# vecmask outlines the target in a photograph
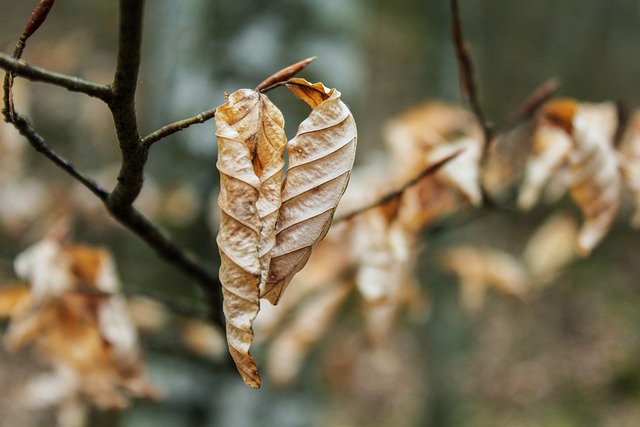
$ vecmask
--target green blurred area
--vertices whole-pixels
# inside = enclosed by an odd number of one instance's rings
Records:
[[[640,290],[639,237],[622,218],[590,258],[578,261],[531,300],[522,302],[491,294],[482,312],[469,316],[459,306],[456,280],[438,268],[438,255],[446,248],[460,243],[496,247],[516,254],[545,216],[568,205],[565,201],[526,213],[491,211],[478,217],[464,212],[426,232],[419,276],[434,308],[426,323],[401,322],[392,353],[402,368],[388,389],[367,392],[335,380],[335,358],[350,356],[339,345],[359,335],[358,305],[352,301],[321,345],[313,353],[304,375],[292,389],[280,390],[266,384],[260,391],[245,389],[232,366],[195,359],[178,348],[177,338],[142,337],[152,377],[167,394],[159,403],[137,402],[125,413],[91,413],[90,426],[389,426],[477,427],[490,426],[640,426]],[[385,121],[422,100],[441,99],[460,103],[457,69],[451,40],[449,2],[408,0],[278,0],[192,1],[153,0],[146,3],[143,61],[137,105],[143,134],[225,102],[223,93],[254,86],[276,70],[309,56],[319,56],[301,75],[339,89],[358,123],[358,164],[383,147],[381,129]],[[461,0],[460,5],[465,33],[476,68],[479,94],[489,120],[496,121],[513,111],[529,92],[552,75],[563,83],[558,94],[588,101],[615,100],[634,108],[640,102],[640,1],[561,0],[551,1]],[[201,294],[196,285],[157,258],[151,250],[96,209],[77,216],[78,200],[93,198],[37,154],[26,149],[21,174],[32,178],[58,198],[67,201],[0,231],[0,276],[11,280],[11,259],[65,215],[73,220],[75,240],[105,246],[113,250],[124,286],[147,290],[201,308]],[[218,261],[210,208],[218,182],[213,122],[193,127],[157,144],[151,151],[140,209],[152,216],[215,270]],[[15,97],[50,144],[80,169],[100,176],[107,189],[115,184],[119,153],[108,110],[98,102],[38,83],[24,85]],[[33,64],[107,84],[114,69],[117,20],[116,1],[58,1],[45,24],[29,42],[23,58]],[[0,50],[10,53],[36,1],[0,0]],[[283,91],[270,94],[287,116],[287,135],[292,136],[306,113]],[[166,205],[185,201],[167,198],[166,188],[187,188],[193,205],[184,220],[184,210]],[[256,349],[258,365],[263,350]],[[65,199],[72,190],[80,195]],[[363,344],[357,351],[371,351]]]

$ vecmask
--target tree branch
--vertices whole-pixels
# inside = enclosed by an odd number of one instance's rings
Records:
[[[25,119],[15,112],[11,122],[21,135],[25,137],[33,148],[49,159],[68,174],[80,182],[102,201],[106,201],[109,193],[90,178],[81,173],[70,163],[59,155],[45,143],[44,139],[37,133]],[[7,113],[5,109],[5,114]]]
[[[548,79],[537,87],[530,93],[527,96],[516,109],[516,110],[494,125],[492,130],[495,134],[510,130],[521,122],[527,120],[533,116],[538,109],[556,93],[560,86],[560,81],[554,77]]]
[[[108,212],[119,222],[137,235],[165,260],[196,281],[206,294],[213,311],[211,321],[223,327],[222,304],[218,290],[221,285],[216,275],[209,272],[195,259],[176,244],[157,227],[131,205],[142,188],[143,170],[148,155],[148,146],[142,143],[139,133],[135,105],[135,95],[139,68],[142,31],[143,0],[120,0],[120,24],[118,58],[114,81],[110,86],[101,86],[32,66],[4,55],[0,56],[7,71],[4,88],[4,106],[3,113],[6,121],[12,124],[29,142],[33,147],[90,190],[103,202]],[[11,108],[11,85],[14,72],[28,78],[60,86],[101,99],[107,103],[112,113],[122,154],[122,164],[117,184],[111,194],[91,179],[78,171],[66,160],[52,150],[30,124]],[[40,6],[27,27],[32,32],[43,22],[46,15]],[[25,37],[21,37],[18,46],[24,47]],[[40,4],[53,4],[49,0]]]
[[[452,38],[454,43],[459,75],[461,90],[464,98],[468,100],[473,111],[481,125],[485,138],[485,154],[488,150],[489,142],[492,136],[492,131],[486,120],[478,95],[475,80],[475,72],[468,45],[465,41],[463,35],[458,4],[458,0],[450,0],[452,19]]]
[[[179,269],[199,283],[206,294],[214,314],[210,320],[224,328],[224,320],[222,314],[222,302],[217,291],[221,286],[218,277],[204,269],[198,261],[175,243],[141,213],[134,208],[112,210],[107,203],[107,208],[117,221],[133,232],[144,241],[162,258]]]
[[[405,183],[399,188],[384,195],[377,200],[353,211],[333,219],[332,224],[349,220],[356,216],[376,207],[385,205],[394,199],[400,196],[408,189],[415,185],[428,176],[435,173],[448,162],[458,156],[465,149],[461,149],[430,165],[417,175]]]
[[[143,169],[147,159],[148,151],[141,143],[135,107],[135,98],[140,62],[144,0],[120,0],[120,19],[118,53],[117,63],[114,80],[112,84],[113,96],[109,105],[113,117],[122,156],[122,162],[117,184],[109,196],[107,203],[111,212],[129,209],[141,191],[143,183]]]
[[[131,206],[127,209],[112,210],[107,202],[109,193],[90,178],[77,171],[69,162],[57,154],[31,126],[26,120],[15,112],[12,124],[29,142],[32,147],[52,161],[69,175],[79,181],[103,202],[112,216],[124,226],[137,235],[162,258],[199,283],[202,289],[206,292],[213,311],[218,316],[210,318],[214,323],[223,326],[222,311],[222,303],[216,291],[221,285],[216,275],[204,269],[199,262],[175,243],[141,213]]]
[[[0,68],[12,73],[16,76],[20,76],[28,79],[34,81],[44,82],[70,90],[68,91],[83,93],[89,96],[100,99],[107,103],[110,101],[112,93],[108,86],[86,81],[80,78],[59,73],[43,68],[31,65],[24,61],[15,59],[5,53],[0,53]]]
[[[185,119],[166,125],[154,132],[148,135],[142,139],[142,145],[148,149],[152,144],[173,134],[183,130],[191,126],[191,125],[203,123],[215,117],[216,107],[202,112],[193,117]]]

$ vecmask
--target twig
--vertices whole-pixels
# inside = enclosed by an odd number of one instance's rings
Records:
[[[173,134],[183,130],[195,124],[201,124],[215,117],[216,107],[202,112],[193,117],[185,119],[166,125],[143,138],[142,139],[142,145],[148,149],[152,144]]]
[[[49,12],[56,0],[42,0],[32,13],[13,51],[12,57],[17,60],[21,57],[28,39],[33,35],[46,19]],[[15,113],[12,89],[13,87],[14,73],[10,71],[5,74],[3,86],[5,109],[4,115],[9,119],[13,119]]]
[[[615,135],[613,140],[616,147],[621,143],[631,117],[629,106],[626,102],[620,100],[616,102],[617,116],[618,121],[616,130]]]
[[[333,220],[333,224],[340,222],[349,220],[356,216],[376,207],[385,205],[386,204],[400,196],[408,189],[415,185],[428,176],[435,173],[448,162],[464,151],[464,149],[461,149],[438,161],[430,165],[417,175],[405,183],[399,188],[384,195],[377,200],[353,211],[335,218]]]
[[[157,292],[154,292],[138,286],[133,286],[130,284],[125,284],[123,292],[127,297],[136,297],[149,299],[159,304],[173,313],[182,316],[186,316],[204,320],[209,320],[212,318],[212,314],[207,310],[198,309],[193,305],[195,304],[180,300],[177,300],[173,297],[165,296]]]
[[[464,98],[468,100],[474,113],[479,121],[483,131],[485,139],[485,153],[488,152],[488,148],[492,134],[491,129],[486,120],[478,95],[475,80],[475,73],[473,63],[471,59],[469,47],[464,39],[457,0],[450,0],[452,19],[452,34],[458,66],[459,75],[461,90]]]
[[[166,125],[143,138],[142,139],[142,145],[148,149],[152,145],[156,142],[169,136],[175,133],[183,130],[195,124],[201,124],[215,117],[216,107],[202,112],[193,117],[185,119]],[[287,83],[287,80],[302,70],[318,57],[314,56],[298,62],[282,69],[270,76],[257,86],[255,90],[264,93]]]
[[[554,77],[548,79],[533,90],[522,102],[513,113],[510,114],[493,126],[492,131],[495,134],[506,132],[518,125],[518,124],[531,118],[541,106],[551,98],[556,93],[560,86],[560,81]]]
[[[216,275],[209,272],[197,261],[169,238],[157,227],[131,205],[142,188],[142,174],[149,148],[143,144],[139,134],[134,101],[140,62],[140,50],[142,27],[143,0],[120,0],[120,23],[118,60],[114,81],[111,85],[102,87],[85,82],[78,79],[29,66],[16,60],[6,60],[5,64],[26,77],[61,86],[91,95],[95,95],[107,103],[112,113],[122,154],[122,165],[117,184],[111,194],[99,186],[95,182],[78,171],[66,160],[52,150],[30,124],[12,108],[11,84],[13,71],[8,69],[4,87],[4,116],[29,142],[33,147],[90,190],[102,201],[110,214],[119,222],[142,239],[165,260],[196,281],[206,293],[213,312],[210,321],[222,326],[224,322],[222,315],[222,303],[218,291],[221,285]],[[31,35],[47,14],[42,14],[32,18],[33,23],[26,25]],[[23,34],[17,48],[19,57],[26,39]],[[53,4],[52,0],[40,3]]]
[[[197,281],[208,295],[213,311],[220,316],[210,318],[215,323],[222,326],[223,322],[221,315],[221,302],[216,291],[221,286],[217,277],[203,268],[200,263],[182,249],[138,211],[131,206],[127,209],[111,210],[107,202],[109,193],[92,180],[76,170],[69,162],[57,154],[46,144],[44,140],[29,124],[26,120],[16,113],[12,123],[37,151],[41,153],[51,160],[68,174],[79,181],[100,199],[114,218],[123,225],[137,235],[161,256],[164,260],[173,265],[190,277]]]
[[[59,73],[43,68],[31,65],[21,60],[16,59],[4,53],[0,53],[0,67],[14,75],[23,77],[33,81],[45,82],[53,85],[61,87],[73,92],[77,92],[109,102],[112,93],[108,86],[86,81],[80,78]]]
[[[108,195],[108,191],[99,186],[97,183],[77,170],[73,165],[59,155],[45,143],[44,139],[33,129],[25,119],[21,117],[18,113],[14,112],[13,121],[11,122],[21,135],[25,137],[33,148],[48,158],[54,163],[68,174],[80,182],[102,201],[106,201]]]

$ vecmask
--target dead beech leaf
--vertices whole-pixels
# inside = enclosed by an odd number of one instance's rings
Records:
[[[442,258],[442,265],[445,269],[454,273],[460,279],[460,296],[463,307],[470,312],[475,312],[483,307],[486,290],[490,287],[503,294],[523,299],[529,291],[529,277],[521,262],[510,254],[496,249],[478,248],[467,246],[462,246],[449,249]]]
[[[633,203],[635,208],[635,212],[632,218],[631,223],[634,228],[640,228],[640,111],[636,111],[633,116],[628,127],[625,132],[619,149],[620,155],[621,168],[625,183],[631,193]]]
[[[407,230],[395,216],[390,218],[382,207],[372,209],[360,216],[355,228],[353,240],[354,251],[360,255],[356,275],[356,286],[363,300],[364,317],[369,337],[375,342],[382,342],[393,326],[398,312],[407,306],[412,306],[416,312],[424,309],[426,305],[424,297],[419,291],[415,274],[415,267],[419,251],[417,247],[418,235],[411,230]]]
[[[269,375],[275,383],[282,386],[289,385],[297,376],[301,370],[303,361],[311,349],[327,332],[342,305],[352,288],[351,280],[344,280],[316,294],[300,306],[293,320],[273,341],[268,351],[268,367]]]
[[[450,186],[460,192],[472,206],[477,207],[482,204],[482,190],[480,186],[480,164],[483,144],[481,134],[474,135],[464,135],[459,138],[449,141],[434,148],[428,156],[428,161],[435,161],[453,153],[460,150],[460,154],[443,166],[436,174],[437,177]]]
[[[561,167],[567,160],[568,155],[573,146],[570,136],[561,128],[547,124],[541,123],[537,127],[534,133],[532,154],[526,162],[524,180],[519,193],[518,204],[519,208],[523,210],[529,210],[536,204],[540,197],[540,194],[544,186],[549,180]]]
[[[225,345],[225,340],[222,331],[214,325],[195,319],[184,319],[181,323],[181,336],[184,346],[190,351],[197,355],[213,360],[221,360],[226,352]]]
[[[257,338],[262,341],[270,339],[303,301],[334,283],[352,275],[351,271],[356,263],[356,256],[351,249],[350,245],[353,225],[348,222],[333,224],[327,235],[314,249],[306,266],[293,278],[287,291],[275,306],[263,299],[261,303],[261,309],[253,328]]]
[[[555,214],[539,227],[527,243],[523,252],[523,260],[529,271],[539,286],[544,286],[555,278],[561,270],[575,258],[575,242],[578,231],[578,227],[575,221],[571,216],[564,214]]]
[[[390,121],[385,128],[385,140],[394,161],[397,178],[402,181],[416,174],[427,166],[457,151],[462,150],[460,154],[441,168],[435,175],[439,182],[455,190],[474,206],[480,205],[482,201],[480,185],[480,159],[484,143],[482,131],[474,117],[470,112],[460,107],[439,102],[427,102],[411,109]]]
[[[584,223],[577,237],[576,251],[586,257],[608,232],[619,208],[622,182],[618,157],[613,145],[618,122],[616,107],[613,103],[607,102],[598,104],[582,103],[569,99],[553,101],[545,105],[539,114],[533,155],[527,167],[527,173],[524,186],[520,194],[519,205],[524,209],[531,207],[537,199],[542,186],[554,172],[556,178],[563,178],[565,167],[571,197],[581,210],[584,217]]]
[[[218,160],[217,165],[221,178],[218,202],[222,212],[220,228],[217,240],[221,258],[220,277],[223,287],[224,311],[227,322],[227,338],[230,352],[244,381],[248,386],[256,388],[260,386],[260,380],[255,363],[248,350],[254,338],[252,324],[259,310],[260,289],[264,281],[275,242],[274,231],[280,206],[282,171],[284,164],[283,152],[286,142],[283,126],[284,120],[280,112],[265,95],[249,89],[242,89],[230,95],[227,102],[216,110],[216,134],[218,138]]]
[[[290,90],[313,108],[308,118],[300,124],[297,134],[287,145],[289,164],[282,192],[282,202],[276,228],[276,245],[273,250],[265,291],[261,296],[276,305],[283,291],[296,273],[302,269],[308,260],[312,249],[326,234],[330,226],[337,205],[347,186],[355,156],[357,134],[355,122],[348,108],[341,100],[339,90],[326,88],[322,83],[312,84],[303,79],[291,79],[287,85]]]
[[[72,378],[72,394],[89,398],[97,407],[114,409],[126,407],[129,397],[153,397],[156,393],[144,376],[136,332],[119,289],[119,281],[113,260],[106,250],[65,244],[50,238],[36,244],[18,256],[15,263],[16,273],[31,286],[27,293],[10,313],[10,323],[5,339],[5,349],[16,352],[28,345],[33,345],[39,358],[53,368],[55,372],[69,372]],[[46,277],[46,268],[51,269],[52,276]]]
[[[568,157],[572,175],[570,193],[572,198],[582,211],[584,216],[584,222],[578,235],[577,250],[580,255],[585,256],[604,238],[611,226],[619,208],[622,185],[622,179],[618,166],[618,158],[613,143],[618,121],[615,104],[611,103],[592,104],[580,103],[577,108],[572,124],[575,147]]]
[[[0,317],[5,318],[14,316],[17,312],[21,310],[23,305],[28,303],[29,294],[30,292],[28,287],[23,284],[17,284],[13,285],[3,286],[0,290]]]

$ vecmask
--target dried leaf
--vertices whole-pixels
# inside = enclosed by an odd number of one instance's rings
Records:
[[[567,160],[567,158],[573,146],[570,136],[562,128],[548,124],[540,123],[536,129],[533,138],[533,151],[526,164],[525,171],[524,180],[520,190],[518,201],[518,205],[520,209],[527,210],[531,209],[537,202],[540,196],[542,189],[547,182],[560,168]]]
[[[29,303],[28,302],[30,292],[28,287],[24,285],[19,285],[15,285],[3,286],[0,290],[0,317],[5,318],[12,317],[22,310],[24,305]]]
[[[513,190],[518,187],[523,177],[529,152],[526,148],[530,146],[534,129],[534,122],[530,120],[524,122],[505,132],[497,134],[489,145],[489,149],[482,171],[482,187],[492,200],[497,202],[504,201],[511,198]]]
[[[65,252],[64,248],[58,241],[51,239],[45,239],[32,246],[17,256],[14,262],[14,268],[19,278],[30,284],[32,304],[36,305],[52,297],[61,295],[70,290],[74,282],[74,278],[71,269],[72,260]]]
[[[348,108],[340,99],[340,93],[335,89],[329,89],[320,83],[312,84],[302,79],[291,79],[287,87],[314,109],[300,125],[297,134],[288,144],[289,165],[283,187],[281,207],[276,232],[276,245],[273,250],[265,291],[261,296],[276,305],[282,293],[295,274],[302,269],[308,260],[312,249],[327,233],[337,205],[346,188],[354,161],[357,135],[355,122]]]
[[[527,243],[523,252],[523,260],[532,276],[541,286],[551,282],[565,266],[575,258],[574,244],[578,231],[577,225],[573,218],[565,214],[555,214],[541,226],[537,230]]]
[[[268,358],[268,367],[269,375],[276,384],[283,385],[288,385],[296,378],[300,371],[305,358],[311,349],[327,332],[339,310],[352,288],[351,282],[347,280],[323,290],[300,307],[294,319],[282,333],[276,337],[269,349]]]
[[[481,134],[470,136],[465,135],[434,148],[427,157],[429,161],[433,161],[446,155],[461,150],[460,154],[443,166],[441,170],[436,173],[436,177],[461,193],[472,206],[477,207],[482,204],[482,190],[480,186],[480,165],[483,143]]]
[[[181,324],[182,341],[188,350],[200,356],[215,360],[221,360],[226,352],[225,345],[225,339],[221,330],[213,325],[194,319],[185,319]]]
[[[480,160],[483,144],[482,131],[471,113],[459,107],[437,102],[428,102],[411,109],[388,123],[385,129],[385,138],[393,158],[399,179],[404,180],[440,159],[456,151],[463,149],[460,155],[446,164],[435,174],[439,181],[459,191],[472,205],[477,206],[482,202],[480,183]]]
[[[276,307],[262,299],[260,312],[254,324],[254,331],[258,340],[268,340],[289,317],[305,299],[309,298],[326,287],[351,275],[351,271],[356,261],[356,257],[351,249],[350,245],[353,228],[348,221],[332,225],[327,235],[314,249],[306,266],[293,278],[287,291],[282,297]],[[352,188],[351,182],[348,189]]]
[[[448,250],[442,258],[442,264],[445,269],[452,272],[459,277],[461,287],[460,294],[463,307],[471,312],[475,312],[482,308],[486,289],[491,287],[503,294],[523,299],[529,291],[529,277],[521,262],[508,253],[494,249],[461,246]]]
[[[618,160],[613,141],[617,127],[617,110],[613,103],[592,104],[582,103],[578,107],[572,122],[575,147],[568,158],[572,175],[570,193],[574,201],[583,212],[585,219],[578,236],[577,250],[580,255],[585,256],[600,242],[609,230],[619,208],[622,180],[618,167]]]
[[[544,183],[554,171],[558,174],[561,167],[566,164],[568,168],[570,193],[573,200],[580,208],[583,213],[585,220],[577,239],[577,252],[584,256],[588,255],[607,233],[619,208],[621,188],[621,177],[618,167],[618,159],[613,144],[618,122],[616,107],[611,103],[592,104],[586,103],[579,103],[574,100],[560,100],[546,104],[538,118],[539,125],[534,143],[534,156],[527,168],[528,174],[525,178],[525,185],[520,195],[519,205],[527,209],[534,204]]]
[[[634,228],[640,228],[640,111],[636,111],[633,116],[627,129],[624,134],[619,150],[621,157],[621,168],[625,182],[631,193],[635,211],[631,223]]]
[[[23,252],[15,261],[16,270],[31,286],[29,294],[21,304],[12,311],[10,325],[5,338],[5,346],[12,351],[17,351],[28,344],[33,344],[41,358],[57,370],[71,371],[74,378],[73,392],[85,395],[101,408],[121,408],[127,405],[128,396],[147,397],[153,396],[155,392],[144,377],[136,331],[126,309],[123,297],[119,293],[119,281],[112,258],[106,251],[80,246],[64,245],[53,239],[46,239]],[[52,275],[45,280],[46,268],[52,269]]]
[[[151,299],[143,297],[130,297],[127,302],[128,306],[128,310],[135,327],[142,332],[155,332],[165,327],[169,319],[169,312],[163,305]]]
[[[281,201],[281,182],[284,163],[283,152],[286,142],[283,128],[284,121],[280,112],[266,96],[249,89],[242,89],[229,95],[228,102],[218,108],[216,112],[216,134],[218,138],[218,169],[221,175],[220,190],[218,201],[222,214],[220,229],[217,240],[221,258],[220,277],[223,287],[224,311],[227,322],[227,338],[231,354],[245,383],[254,388],[260,387],[260,380],[255,363],[248,350],[253,339],[252,324],[259,310],[260,289],[264,283],[275,241],[274,231]]]

